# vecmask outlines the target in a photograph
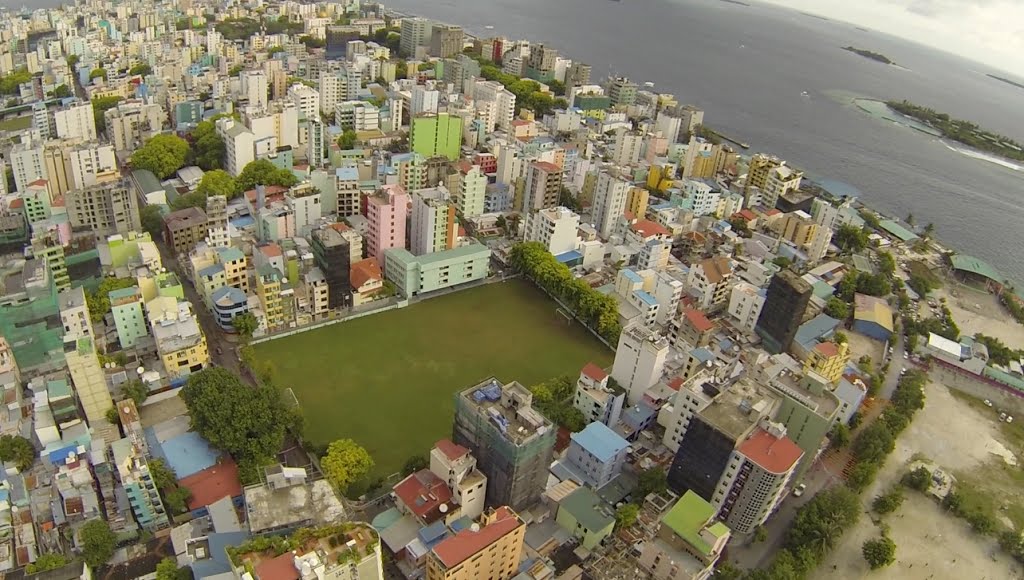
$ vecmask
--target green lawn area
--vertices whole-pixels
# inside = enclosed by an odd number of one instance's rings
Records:
[[[517,280],[491,284],[424,301],[407,307],[256,345],[256,357],[273,361],[276,384],[292,387],[304,412],[306,436],[318,445],[349,436],[368,449],[376,462],[374,475],[384,477],[399,470],[410,456],[427,453],[435,440],[451,436],[455,393],[493,375],[504,382],[516,380],[529,386],[565,373],[575,375],[589,360],[607,368],[614,354],[578,324],[569,325],[556,310],[555,303],[527,282]]]
[[[6,130],[7,131],[17,131],[27,129],[32,126],[32,120],[31,116],[23,116],[21,117],[17,117],[0,121],[0,131]]]

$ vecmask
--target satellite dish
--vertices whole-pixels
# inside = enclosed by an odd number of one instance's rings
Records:
[[[136,373],[140,376],[144,374],[145,370],[143,366],[139,366],[138,368],[137,366]]]
[[[448,508],[447,504],[443,503],[439,505],[439,509],[440,513],[444,514],[448,512]]]
[[[470,530],[473,532],[479,532],[480,530],[480,526],[478,523],[474,523],[470,526]]]

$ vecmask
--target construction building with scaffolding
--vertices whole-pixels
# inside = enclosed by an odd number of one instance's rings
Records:
[[[487,477],[487,506],[506,505],[521,513],[538,502],[544,489],[556,439],[556,427],[532,407],[532,392],[516,381],[504,385],[493,376],[457,394],[453,434],[454,442],[470,449],[478,461],[479,468]]]

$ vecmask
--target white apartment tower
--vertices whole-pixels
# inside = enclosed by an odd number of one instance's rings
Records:
[[[57,136],[62,139],[77,138],[85,140],[96,140],[97,134],[92,103],[80,102],[68,106],[54,113],[54,118]]]
[[[320,95],[316,90],[301,83],[297,83],[288,88],[287,95],[288,97],[300,112],[308,119],[319,117],[318,112],[320,101]]]
[[[422,113],[438,113],[438,108],[440,95],[439,91],[428,89],[422,86],[415,86],[411,92],[410,116],[415,116]]]
[[[607,239],[612,233],[618,218],[624,213],[629,190],[631,186],[629,182],[605,169],[601,171],[598,175],[594,196],[593,215],[595,226],[603,239]]]
[[[580,216],[574,212],[564,207],[542,209],[527,214],[525,225],[525,240],[538,242],[544,245],[551,254],[556,255],[575,250],[579,241],[577,235],[580,222]]]
[[[451,203],[449,191],[443,185],[433,188],[418,190],[411,197],[410,232],[410,250],[414,255],[419,256],[454,248],[456,235],[455,218],[455,206]]]
[[[636,404],[642,399],[644,392],[661,379],[669,351],[669,341],[643,326],[633,326],[622,331],[617,348],[611,376],[627,391],[627,400],[630,405]]]
[[[243,71],[240,75],[242,96],[246,99],[249,105],[263,108],[267,108],[269,96],[268,93],[269,88],[267,75],[262,71]]]

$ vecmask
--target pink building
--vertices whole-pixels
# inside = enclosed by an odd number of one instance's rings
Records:
[[[367,219],[369,223],[369,230],[366,240],[368,257],[376,258],[380,264],[384,262],[383,251],[392,248],[406,248],[406,225],[409,209],[410,197],[402,186],[395,184],[383,186],[380,191],[367,199]]]

